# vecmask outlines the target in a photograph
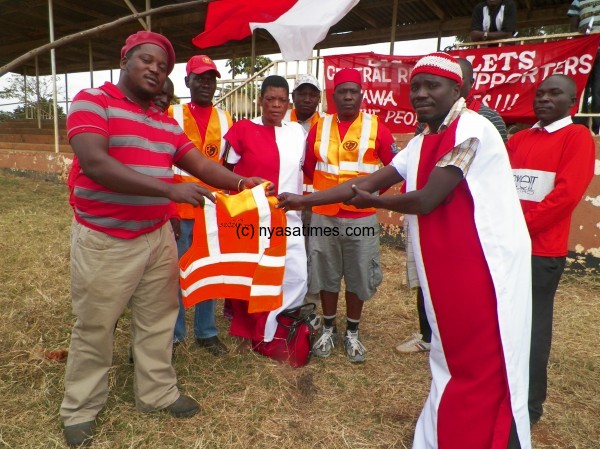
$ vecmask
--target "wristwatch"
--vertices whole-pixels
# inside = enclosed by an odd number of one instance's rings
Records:
[[[486,30],[483,35],[483,40],[487,40],[488,38],[488,33]]]

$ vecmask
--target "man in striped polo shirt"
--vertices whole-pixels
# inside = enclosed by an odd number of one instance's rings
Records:
[[[175,63],[175,54],[168,39],[156,33],[141,31],[129,37],[121,51],[121,74],[117,86],[107,82],[100,88],[83,90],[75,97],[67,120],[68,138],[75,154],[70,181],[72,188],[71,202],[74,210],[71,247],[71,286],[73,311],[77,318],[72,333],[68,362],[65,375],[65,394],[60,410],[66,442],[71,447],[89,445],[94,432],[96,416],[105,405],[108,394],[108,375],[112,362],[114,325],[129,304],[132,314],[132,346],[135,363],[134,388],[136,407],[141,412],[164,409],[179,418],[192,416],[200,409],[196,401],[178,392],[176,375],[171,364],[173,328],[178,311],[178,261],[175,240],[169,220],[169,202],[203,205],[205,198],[214,199],[205,187],[193,183],[173,184],[172,163],[180,167],[211,185],[230,190],[252,187],[263,181],[258,178],[244,178],[231,172],[200,154],[175,121],[164,114],[151,101],[161,90]]]

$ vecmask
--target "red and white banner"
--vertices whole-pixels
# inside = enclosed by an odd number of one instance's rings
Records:
[[[206,48],[222,44],[231,40],[240,40],[250,36],[255,29],[260,28],[266,29],[278,43],[283,59],[287,61],[298,60],[305,60],[312,56],[313,47],[325,38],[331,26],[337,23],[357,4],[359,0],[243,0],[221,0],[212,2],[208,6],[204,32],[192,39],[193,44],[200,48]]]
[[[454,56],[466,58],[473,63],[475,81],[470,95],[499,112],[506,123],[534,123],[536,119],[532,107],[536,87],[548,76],[559,73],[569,75],[576,82],[578,98],[583,91],[592,68],[600,42],[600,33],[556,42],[463,50],[451,52]],[[334,74],[342,68],[355,68],[362,72],[364,96],[362,106],[363,111],[378,115],[393,133],[413,133],[418,120],[409,101],[409,76],[413,66],[421,56],[393,56],[370,53],[353,54],[324,57],[325,79],[328,113],[336,112],[332,97]],[[571,113],[577,111],[577,104]]]

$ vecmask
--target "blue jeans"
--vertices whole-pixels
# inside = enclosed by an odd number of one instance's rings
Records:
[[[218,332],[215,322],[215,300],[208,300],[198,303],[194,308],[194,333],[196,338],[208,338],[216,336]],[[181,258],[186,251],[190,248],[192,241],[192,236],[194,220],[184,219],[181,222],[181,234],[177,242],[178,257]],[[179,290],[179,311],[175,325],[174,336],[173,342],[180,342],[184,340],[186,336],[185,309],[182,303],[181,294],[181,290]]]

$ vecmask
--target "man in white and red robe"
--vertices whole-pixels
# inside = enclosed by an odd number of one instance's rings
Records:
[[[306,144],[304,131],[299,123],[282,121],[289,106],[289,86],[284,77],[274,75],[266,78],[261,87],[260,101],[263,115],[251,120],[242,120],[235,123],[225,136],[230,146],[226,163],[233,165],[234,172],[245,177],[260,176],[274,183],[276,192],[291,192],[302,195],[302,166]],[[287,240],[286,263],[283,285],[283,305],[273,312],[248,314],[246,301],[232,301],[233,315],[230,334],[255,341],[272,342],[277,326],[276,316],[283,310],[302,304],[307,288],[307,261],[300,213],[291,210],[287,214]]]
[[[345,201],[357,207],[378,207],[405,213],[409,221],[419,280],[424,292],[426,312],[432,328],[430,363],[432,374],[431,390],[416,427],[413,448],[482,449],[531,448],[527,404],[528,369],[531,316],[530,241],[514,185],[507,155],[501,138],[489,121],[465,107],[464,100],[460,99],[461,69],[455,59],[445,53],[434,53],[420,59],[411,74],[410,99],[420,121],[428,125],[423,133],[413,138],[389,165],[370,175],[309,196],[280,195],[280,208],[289,209]],[[370,194],[399,182],[406,179],[406,195],[376,196]]]

